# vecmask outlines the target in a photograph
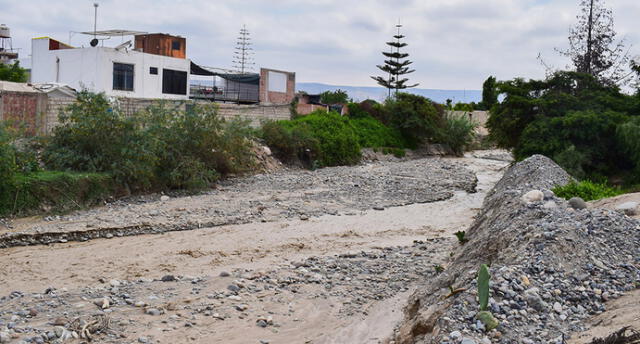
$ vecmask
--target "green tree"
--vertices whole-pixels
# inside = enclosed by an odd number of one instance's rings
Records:
[[[389,97],[391,94],[391,90],[394,89],[397,96],[399,90],[418,86],[420,84],[407,85],[408,79],[403,77],[404,75],[409,74],[415,71],[407,67],[413,62],[405,58],[409,57],[409,53],[401,53],[399,49],[406,47],[408,44],[401,41],[405,36],[400,33],[400,29],[402,25],[397,24],[397,34],[393,36],[396,41],[387,42],[386,44],[391,47],[389,52],[382,52],[383,55],[389,59],[384,61],[385,65],[376,65],[380,70],[388,74],[386,77],[382,76],[372,76],[373,79],[377,81],[379,85],[383,86],[389,90]]]
[[[321,94],[321,102],[324,104],[346,104],[350,101],[349,100],[347,92],[339,89],[335,91],[326,91],[322,93]]]
[[[482,101],[479,105],[479,108],[483,110],[490,110],[498,101],[497,85],[496,78],[490,75],[483,84]]]
[[[0,63],[0,80],[6,81],[17,82],[27,82],[28,78],[26,69],[20,67],[19,63],[20,62],[16,61],[11,65]]]

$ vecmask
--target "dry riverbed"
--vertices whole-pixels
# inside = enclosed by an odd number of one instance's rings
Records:
[[[458,243],[452,233],[468,228],[486,195],[509,164],[503,151],[476,152],[464,158],[437,158],[369,163],[353,167],[328,168],[315,171],[284,171],[226,181],[216,190],[197,196],[163,199],[142,199],[137,202],[120,202],[67,216],[13,221],[7,229],[0,227],[1,264],[0,269],[0,341],[60,342],[79,343],[87,340],[72,338],[87,333],[105,343],[211,343],[376,343],[391,333],[407,296],[419,282],[434,277],[437,266],[445,266]]]

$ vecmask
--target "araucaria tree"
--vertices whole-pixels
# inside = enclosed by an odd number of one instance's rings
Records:
[[[590,74],[605,84],[625,84],[630,74],[628,70],[629,62],[629,55],[625,48],[625,40],[616,40],[616,33],[613,27],[613,18],[612,11],[604,6],[604,0],[580,0],[581,13],[577,16],[578,22],[570,31],[569,40],[569,49],[559,51],[571,59],[576,71],[581,73]]]
[[[386,44],[391,47],[389,52],[382,52],[383,55],[389,59],[384,60],[384,65],[376,65],[379,69],[387,74],[387,76],[372,76],[373,79],[377,81],[379,85],[383,86],[389,90],[389,97],[391,94],[391,90],[395,88],[395,93],[397,94],[399,90],[418,86],[420,84],[407,85],[408,79],[403,77],[405,75],[416,71],[407,67],[413,62],[406,58],[410,55],[407,53],[402,53],[400,50],[408,45],[408,44],[401,41],[405,36],[400,33],[402,25],[398,24],[397,26],[397,34],[393,36],[396,41],[387,42]]]

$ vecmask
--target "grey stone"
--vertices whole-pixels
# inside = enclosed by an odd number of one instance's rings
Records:
[[[138,342],[141,343],[149,343],[149,339],[146,337],[142,336],[138,338]]]
[[[615,210],[629,216],[635,216],[639,214],[639,211],[638,206],[639,206],[638,202],[626,202],[616,206]]]
[[[476,344],[478,343],[474,340],[470,338],[466,337],[464,337],[460,343],[461,344]]]
[[[9,333],[2,331],[4,332],[0,332],[0,343],[9,343],[11,340],[11,335],[10,337]]]
[[[559,302],[555,302],[553,305],[553,310],[558,313],[562,313],[563,308],[561,304]]]
[[[162,313],[159,309],[155,308],[149,308],[144,312],[149,315],[158,316],[162,314]]]
[[[582,198],[578,197],[573,197],[568,201],[570,206],[574,209],[578,210],[587,208],[587,204],[586,203]]]
[[[266,321],[261,319],[262,320],[258,320],[256,324],[257,324],[257,326],[264,328],[268,326],[267,322]]]
[[[449,334],[449,338],[450,338],[455,340],[461,338],[462,336],[461,332],[456,330],[457,331],[453,331]]]
[[[538,190],[531,190],[523,195],[521,199],[525,202],[528,203],[538,202],[543,200],[544,199],[544,195],[542,191]]]
[[[220,272],[219,276],[222,277],[229,277],[230,275],[230,273],[226,271],[221,271],[223,272]]]

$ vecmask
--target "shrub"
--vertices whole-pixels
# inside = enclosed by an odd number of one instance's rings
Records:
[[[190,106],[184,111],[173,108],[166,103],[160,102],[150,107],[139,116],[145,125],[142,130],[143,136],[152,140],[157,162],[154,173],[158,186],[164,188],[201,188],[209,185],[222,175],[244,171],[251,167],[253,162],[250,147],[251,131],[246,121],[236,120],[227,123],[217,115],[217,110],[215,106]]]
[[[11,138],[4,124],[0,122],[0,206],[4,204],[9,204],[11,200],[10,193],[13,188],[13,179],[18,167],[15,160],[15,151],[11,143]]]
[[[173,188],[200,188],[208,185],[221,175],[245,171],[253,163],[250,151],[251,131],[246,122],[238,121],[226,122],[217,115],[217,109],[213,106],[188,106],[184,111],[164,103],[156,104],[145,111],[132,117],[126,117],[110,105],[104,95],[81,92],[77,102],[61,115],[61,125],[55,129],[54,135],[46,146],[43,156],[46,166],[52,169],[96,173],[107,173],[113,176],[117,182],[130,190],[139,190]]]
[[[69,106],[67,110],[60,115],[60,125],[54,129],[53,136],[43,152],[43,159],[48,169],[61,170],[69,170],[96,173],[109,173],[120,183],[134,189],[145,189],[151,187],[154,177],[154,171],[158,160],[156,154],[160,140],[147,136],[139,129],[141,125],[137,119],[125,117],[117,109],[112,107],[106,97],[102,94],[95,94],[84,91],[79,93],[77,102]]]
[[[315,161],[321,166],[327,166],[350,165],[359,162],[361,155],[360,150],[359,139],[348,118],[333,112],[316,111],[308,115],[293,120],[289,120],[264,123],[262,130],[262,136],[267,144],[277,155],[285,160],[299,159],[309,166]]]
[[[117,192],[111,176],[104,174],[95,174],[60,172],[39,172],[27,174],[18,174],[14,176],[12,187],[8,191],[10,202],[0,202],[0,215],[25,215],[40,211],[53,212],[62,212],[94,205],[109,198]]]
[[[616,130],[616,137],[621,149],[629,158],[635,169],[637,179],[638,173],[640,173],[640,117],[635,117],[630,120],[618,126]]]
[[[559,197],[567,199],[575,197],[579,197],[586,201],[596,200],[599,199],[617,196],[624,192],[618,188],[609,187],[606,183],[597,183],[587,180],[584,181],[576,182],[571,182],[563,186],[557,186],[552,191]]]
[[[405,140],[410,147],[414,147],[421,143],[426,142],[433,141],[438,138],[439,128],[443,127],[444,113],[444,108],[440,105],[433,102],[427,98],[421,96],[405,93],[398,93],[395,97],[387,99],[384,106],[382,122],[400,131]]]
[[[395,147],[400,148],[405,146],[404,140],[398,130],[386,126],[374,118],[367,115],[349,120],[359,138],[359,143],[361,147],[377,148],[378,147]]]
[[[475,131],[477,124],[465,116],[447,115],[444,120],[443,127],[439,129],[438,138],[439,143],[447,144],[457,156],[462,156],[466,148],[473,142],[475,135]]]

